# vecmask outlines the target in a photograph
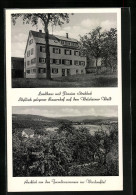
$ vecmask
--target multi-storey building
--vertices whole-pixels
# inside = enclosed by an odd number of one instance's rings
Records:
[[[80,46],[77,40],[68,37],[68,33],[66,33],[66,37],[59,36],[53,35],[49,35],[50,60],[51,74],[51,78],[58,77],[71,75],[80,74],[85,74],[86,72],[85,68],[86,66],[86,58],[80,51]],[[29,31],[29,34],[25,51],[24,58],[24,74],[26,78],[46,78],[46,61],[45,40],[45,34],[44,32],[43,34],[41,30],[39,32],[33,31]]]

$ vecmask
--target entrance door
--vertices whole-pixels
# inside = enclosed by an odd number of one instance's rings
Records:
[[[67,76],[71,75],[70,74],[70,69],[67,69]]]
[[[65,69],[62,69],[62,76],[65,76]]]

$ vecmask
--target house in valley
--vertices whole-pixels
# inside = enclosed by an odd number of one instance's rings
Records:
[[[51,78],[58,77],[80,74],[86,74],[86,56],[84,56],[83,52],[80,52],[80,45],[76,39],[70,38],[69,39],[68,33],[66,33],[66,37],[55,35],[49,35],[50,60],[51,74]],[[30,30],[29,34],[24,55],[24,73],[26,78],[46,78],[46,61],[45,42],[45,33],[42,33],[41,29],[39,32],[38,32]]]
[[[34,130],[30,128],[27,128],[23,130],[22,133],[22,137],[29,138],[33,138],[34,136]]]

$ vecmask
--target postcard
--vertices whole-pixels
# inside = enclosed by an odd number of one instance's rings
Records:
[[[122,84],[121,43],[121,8],[96,8],[72,9],[5,9],[6,26],[6,83],[7,105],[7,192],[36,192],[79,191],[123,191],[123,159],[122,136]]]

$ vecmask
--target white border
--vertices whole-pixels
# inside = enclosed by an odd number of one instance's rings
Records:
[[[95,9],[96,8],[90,9],[84,8],[82,9],[8,9],[5,11],[6,21],[6,75],[7,81],[6,79],[7,97],[7,180],[8,178],[7,188],[8,192],[18,192],[55,191],[108,191],[123,190],[123,159],[122,136],[122,86],[121,79],[122,81],[121,68],[121,9],[117,8]],[[87,88],[88,92],[90,89],[95,97],[100,95],[105,96],[112,96],[112,102],[99,102],[101,103],[93,102],[79,102],[78,104],[74,102],[66,103],[55,103],[51,102],[45,103],[22,103],[17,101],[20,96],[25,97],[33,96],[34,98],[38,93],[40,91],[46,91],[42,88],[43,89],[12,89],[11,86],[11,19],[10,17],[11,13],[37,13],[35,12],[41,13],[39,12],[46,13],[54,13],[52,12],[59,13],[117,13],[117,22],[118,44],[118,88]],[[94,105],[98,106],[99,105],[114,105],[118,106],[119,135],[119,176],[110,177],[104,176],[106,177],[57,177],[57,181],[61,179],[69,181],[69,180],[73,181],[73,178],[78,181],[83,180],[89,179],[93,180],[99,180],[101,179],[106,180],[105,184],[78,184],[47,184],[43,185],[39,184],[33,185],[35,184],[29,185],[31,184],[24,185],[24,181],[28,179],[45,181],[45,179],[51,180],[56,177],[34,177],[30,178],[20,177],[12,177],[12,143],[12,106],[22,106],[33,105],[55,105],[59,106],[64,105],[74,106],[79,105],[85,106],[90,105],[88,106]],[[58,88],[52,89],[50,88],[45,90],[49,92],[53,90],[54,92],[61,91],[65,90],[71,92],[81,91],[85,91],[85,88],[75,88],[61,89],[63,88],[57,89]]]

